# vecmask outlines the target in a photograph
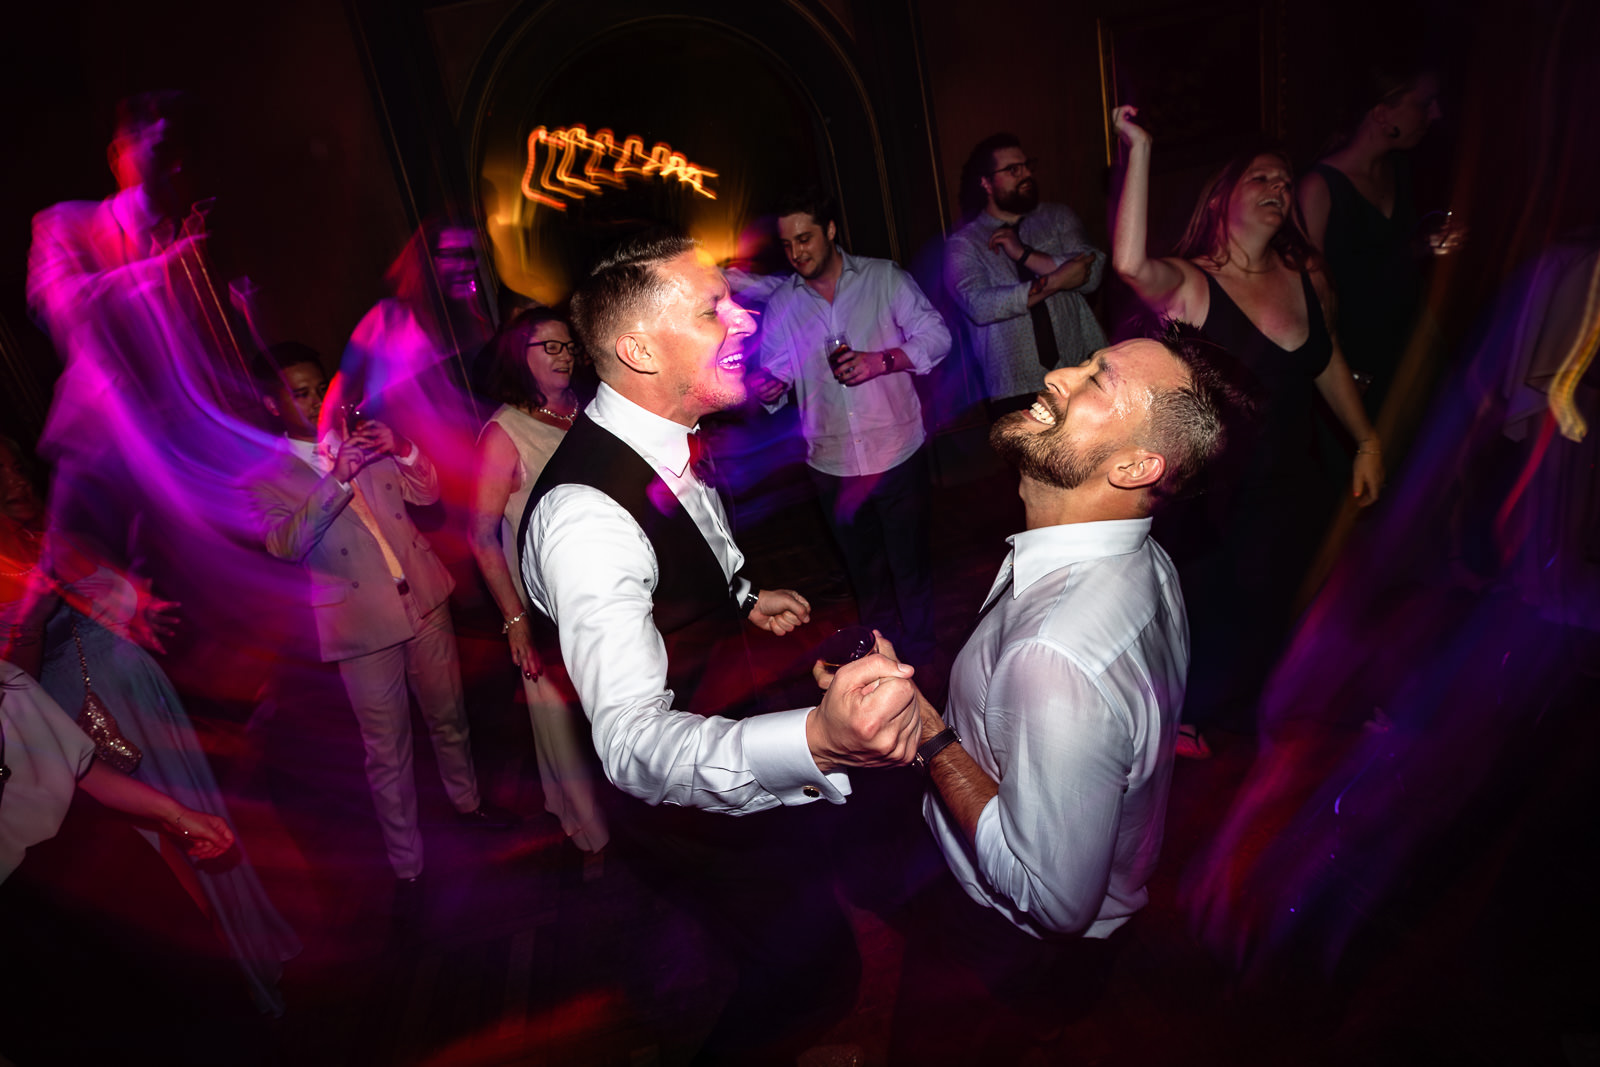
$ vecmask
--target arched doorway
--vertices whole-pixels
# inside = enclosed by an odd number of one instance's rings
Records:
[[[693,232],[719,261],[750,253],[738,238],[789,186],[815,180],[839,192],[846,236],[856,249],[893,256],[899,252],[882,147],[873,109],[836,25],[796,4],[753,5],[721,2],[616,6],[560,0],[521,9],[506,19],[478,67],[461,116],[475,189],[474,208],[491,246],[499,284],[546,303],[566,296],[574,278],[620,232],[647,220],[673,223]]]

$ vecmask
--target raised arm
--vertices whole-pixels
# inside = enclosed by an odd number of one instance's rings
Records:
[[[1113,110],[1113,124],[1127,149],[1128,157],[1121,196],[1117,206],[1113,236],[1113,268],[1147,306],[1158,313],[1171,314],[1179,309],[1186,274],[1176,259],[1153,259],[1147,255],[1149,178],[1152,141],[1149,133],[1132,121],[1137,114],[1136,107],[1125,105]]]

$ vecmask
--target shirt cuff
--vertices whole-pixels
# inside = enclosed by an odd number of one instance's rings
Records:
[[[819,799],[826,799],[835,804],[842,804],[850,793],[849,778],[844,772],[823,773],[817,766],[806,739],[806,724],[811,708],[801,708],[781,712],[759,715],[743,720],[743,742],[745,755],[755,779],[785,806],[807,804]]]
[[[1031,282],[1023,282],[1019,281],[1006,300],[1007,309],[1011,311],[1013,318],[1028,315],[1031,310],[1027,303],[1031,293]]]
[[[391,453],[391,457],[398,463],[407,467],[411,467],[415,465],[420,455],[420,450],[413,440],[410,444],[410,450],[407,456],[403,457]]]

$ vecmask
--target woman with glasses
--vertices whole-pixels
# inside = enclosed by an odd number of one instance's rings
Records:
[[[1210,720],[1249,729],[1261,687],[1288,632],[1292,603],[1332,512],[1335,490],[1314,454],[1314,410],[1319,393],[1356,443],[1347,492],[1364,508],[1376,500],[1384,479],[1379,443],[1332,327],[1332,294],[1316,251],[1293,216],[1293,171],[1284,156],[1271,150],[1235,156],[1206,186],[1172,256],[1153,258],[1146,251],[1151,135],[1133,121],[1138,110],[1124,105],[1113,112],[1113,123],[1127,149],[1127,172],[1114,226],[1113,267],[1154,314],[1194,325],[1203,337],[1229,352],[1258,402],[1259,418],[1246,448],[1231,450],[1224,475],[1214,471],[1193,545],[1175,545],[1191,622],[1192,662],[1177,753],[1201,759],[1210,752],[1199,731]]]
[[[512,659],[521,672],[535,741],[535,751],[547,811],[558,817],[566,834],[581,851],[592,856],[603,848],[610,836],[595,797],[587,728],[553,642],[546,639],[536,644],[533,611],[519,569],[516,537],[527,501],[538,476],[578,414],[580,404],[571,384],[578,347],[564,318],[550,308],[527,309],[510,321],[492,343],[489,394],[502,404],[479,435],[471,537],[473,553],[502,616]]]

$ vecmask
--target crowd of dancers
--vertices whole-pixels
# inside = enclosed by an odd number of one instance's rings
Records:
[[[254,724],[301,696],[293,663],[329,665],[358,727],[372,809],[391,871],[396,928],[420,914],[428,881],[413,756],[412,702],[425,722],[445,795],[465,828],[513,832],[521,821],[480,786],[451,599],[492,605],[529,714],[543,804],[597,876],[612,853],[702,924],[738,967],[736,990],[699,1055],[701,1062],[783,1062],[850,1008],[861,965],[834,891],[857,783],[882,768],[917,766],[860,815],[890,876],[872,902],[911,929],[894,1048],[906,1062],[957,1062],[1040,1043],[1095,1001],[1158,858],[1174,757],[1207,758],[1209,733],[1276,726],[1306,706],[1316,645],[1374,608],[1350,597],[1349,556],[1334,569],[1317,624],[1294,628],[1340,498],[1370,508],[1403,459],[1379,437],[1385,407],[1425,404],[1404,371],[1425,325],[1422,297],[1429,260],[1458,250],[1465,232],[1453,216],[1418,213],[1408,159],[1440,112],[1434,76],[1412,70],[1381,78],[1332,149],[1302,177],[1276,148],[1239,154],[1208,181],[1172,254],[1152,255],[1148,227],[1153,137],[1132,105],[1110,115],[1124,158],[1108,256],[1068,206],[1043,202],[1024,144],[1004,133],[975,145],[962,176],[971,215],[947,240],[940,280],[847,250],[832,196],[810,187],[771,205],[790,275],[721,271],[686,237],[655,230],[627,240],[558,307],[486,304],[475,232],[447,223],[419,227],[337,363],[296,340],[270,339],[209,262],[204,212],[186,187],[184,100],[166,92],[125,100],[109,156],[121,190],[103,203],[60,203],[35,218],[27,297],[65,368],[38,445],[0,438],[0,766],[0,925],[10,978],[2,1052],[24,1065],[130,1048],[177,1063],[271,1054],[246,1036],[286,1009],[278,981],[302,943],[266,892],[189,713]],[[805,591],[763,588],[736,541],[699,427],[721,411],[755,421],[793,402],[809,476],[859,609],[858,648],[822,647],[813,707],[769,707],[739,648],[746,625],[812,644]],[[1026,518],[974,628],[964,645],[937,647],[930,530],[937,524],[919,385],[955,349],[973,360],[995,451],[1018,471]],[[1511,372],[1524,418],[1549,394],[1579,411],[1595,394],[1563,342],[1587,328],[1554,315]],[[1290,859],[1241,874],[1219,844],[1219,865],[1191,891],[1216,942],[1273,926],[1241,904],[1240,880],[1301,876]],[[1592,563],[1529,601],[1562,626],[1590,626]],[[1529,285],[1570,310],[1595,254],[1582,242]],[[1283,779],[1264,771],[1223,831],[1235,843],[1284,802]],[[1544,517],[1555,556],[1593,538],[1556,480]],[[1156,326],[1103,322],[1095,296],[1111,268]],[[948,1033],[927,1021],[985,996],[1007,1014]],[[1356,738],[1389,730],[1397,708],[1376,696],[1352,714]],[[66,1025],[70,1002],[93,1006],[94,1029]],[[47,494],[32,455],[54,470]]]

